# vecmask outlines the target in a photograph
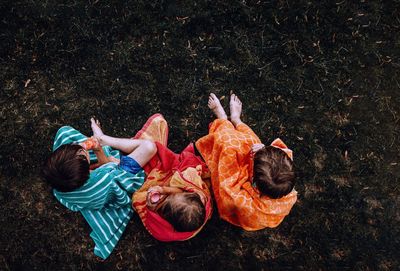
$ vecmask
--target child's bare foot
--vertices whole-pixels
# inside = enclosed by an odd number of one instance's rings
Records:
[[[231,115],[230,118],[232,123],[236,126],[242,122],[240,118],[242,110],[242,103],[238,97],[234,94],[232,94],[230,98],[230,111]]]
[[[91,118],[91,127],[93,132],[93,136],[97,138],[97,140],[98,138],[101,144],[101,139],[104,134],[101,128],[100,127],[100,123],[99,121],[94,119],[95,118]]]
[[[227,119],[227,116],[217,96],[213,93],[211,93],[209,97],[208,106],[211,109],[218,119]]]

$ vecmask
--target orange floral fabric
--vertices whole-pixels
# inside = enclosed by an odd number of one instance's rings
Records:
[[[250,231],[257,230],[267,227],[277,227],[289,213],[297,198],[297,192],[294,190],[287,195],[279,199],[272,199],[265,195],[261,195],[257,188],[253,187],[251,179],[253,170],[253,162],[250,153],[252,145],[261,142],[255,133],[245,124],[240,124],[235,128],[231,122],[227,120],[217,119],[210,125],[209,134],[199,139],[196,143],[197,148],[205,160],[208,167],[211,172],[211,183],[219,213],[222,219]],[[292,152],[279,138],[270,145],[284,150],[292,159]]]

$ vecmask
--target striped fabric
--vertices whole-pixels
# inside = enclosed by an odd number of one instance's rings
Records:
[[[71,192],[61,192],[53,190],[54,195],[64,206],[73,211],[80,211],[92,229],[91,237],[95,243],[94,253],[98,256],[104,259],[108,257],[116,245],[127,225],[133,213],[131,205],[131,194],[143,185],[145,175],[143,170],[134,175],[123,170],[115,163],[108,163],[90,172],[89,180],[81,187]],[[73,128],[68,126],[61,127],[56,135],[53,147],[53,151],[64,144],[79,143],[84,141],[88,138]],[[117,158],[120,157],[119,151],[115,150],[108,146],[103,146],[104,151],[107,156],[111,155]],[[91,163],[96,162],[96,155],[90,150],[90,157]]]

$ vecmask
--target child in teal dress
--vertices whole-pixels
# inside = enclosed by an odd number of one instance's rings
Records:
[[[131,205],[131,195],[143,184],[145,177],[142,167],[149,161],[156,152],[155,144],[148,140],[121,138],[116,138],[104,135],[97,121],[90,119],[93,132],[93,137],[89,139],[78,131],[69,126],[60,127],[56,135],[53,146],[53,152],[47,160],[43,169],[43,175],[45,179],[53,188],[53,194],[64,206],[73,211],[80,211],[92,229],[91,236],[95,243],[94,253],[104,259],[109,256],[120,238],[133,213]],[[126,154],[121,156],[120,151]],[[96,169],[90,170],[95,165]]]

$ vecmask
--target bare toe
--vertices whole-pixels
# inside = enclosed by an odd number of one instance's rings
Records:
[[[215,102],[214,101],[210,95],[208,102],[208,105],[210,109],[214,109],[216,106]]]
[[[240,99],[235,95],[235,101],[239,104],[241,105],[242,103]]]

